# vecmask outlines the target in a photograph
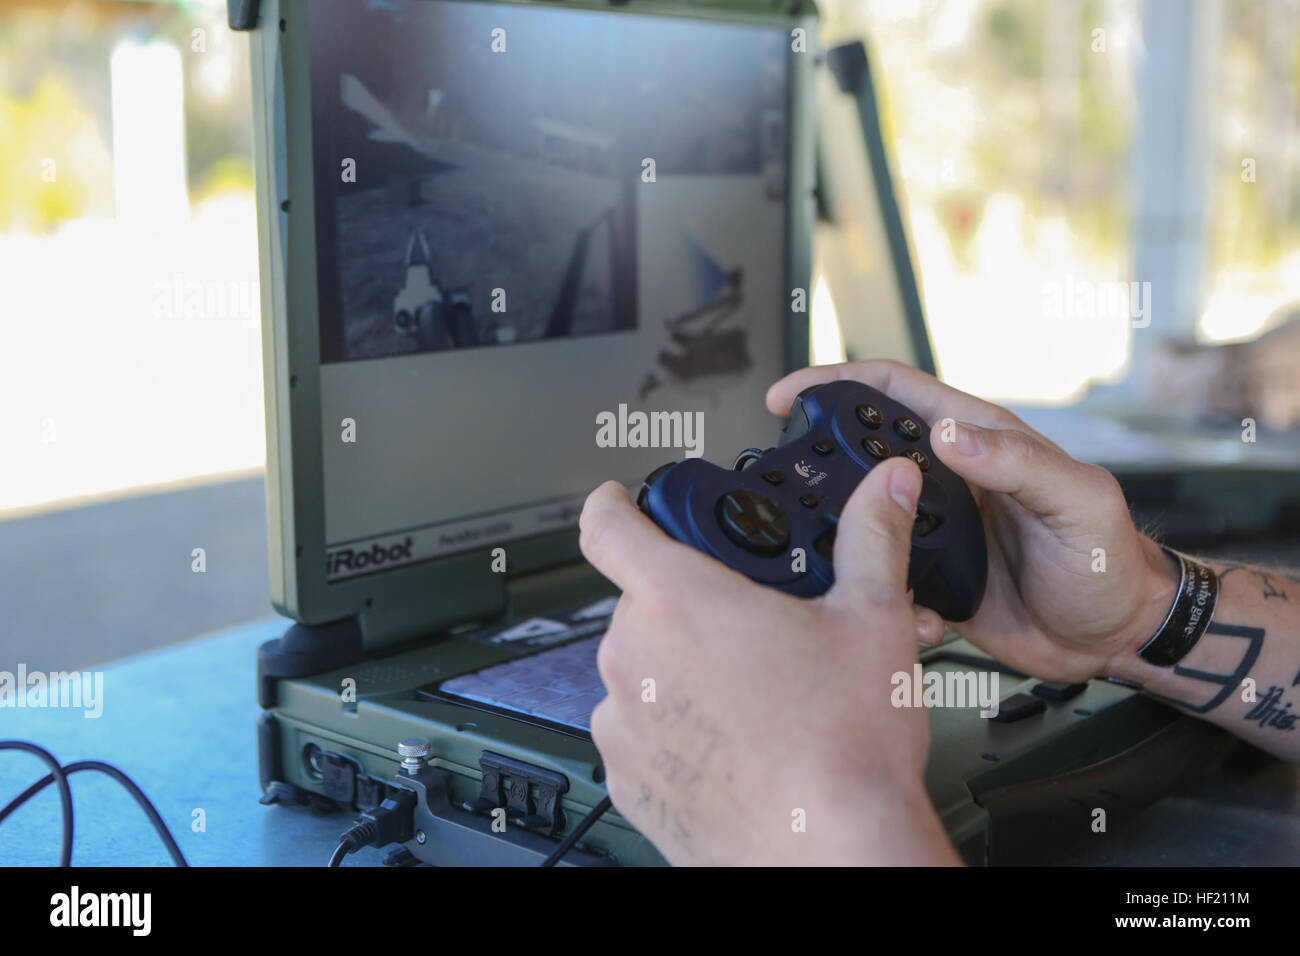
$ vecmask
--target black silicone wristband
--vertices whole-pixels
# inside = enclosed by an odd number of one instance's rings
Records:
[[[1218,577],[1212,569],[1191,559],[1172,549],[1162,546],[1162,550],[1178,560],[1180,567],[1180,585],[1172,605],[1163,623],[1153,636],[1138,652],[1141,658],[1154,665],[1165,667],[1173,666],[1189,653],[1205,632],[1212,618],[1217,602],[1219,587]]]

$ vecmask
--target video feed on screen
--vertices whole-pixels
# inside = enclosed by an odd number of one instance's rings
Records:
[[[643,276],[638,272],[638,219],[663,177],[747,173],[767,176],[772,201],[783,198],[785,92],[781,36],[768,33],[757,45],[754,31],[591,12],[424,0],[329,0],[309,6],[322,354],[323,363],[621,332],[639,328]],[[741,332],[726,325],[743,297],[744,272],[701,249],[689,249],[698,297],[674,322],[680,373],[690,378],[744,359]]]
[[[762,395],[785,367],[788,303],[790,34],[781,26],[533,5],[426,0],[314,0],[308,5],[321,362],[321,442],[328,581],[337,581],[571,528],[588,491],[602,480],[638,481],[671,456],[734,456],[730,435],[763,435],[773,428]],[[677,439],[645,440],[630,430],[602,439],[599,423],[660,411],[703,424]],[[338,440],[344,420],[362,424],[360,444]]]

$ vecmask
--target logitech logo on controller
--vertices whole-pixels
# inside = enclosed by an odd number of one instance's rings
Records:
[[[603,410],[596,415],[596,445],[601,448],[683,448],[685,458],[697,458],[703,455],[703,412],[629,411],[626,403],[620,403],[617,413]]]
[[[795,464],[794,469],[799,476],[804,479],[806,484],[810,487],[816,486],[827,478],[827,473],[817,470],[810,466],[805,461],[801,460]]]

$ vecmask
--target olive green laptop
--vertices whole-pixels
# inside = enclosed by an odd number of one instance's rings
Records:
[[[391,792],[402,739],[424,738],[437,782],[422,794],[418,832],[395,862],[536,865],[604,795],[604,769],[588,732],[591,709],[602,695],[593,655],[617,595],[580,557],[575,524],[586,493],[611,477],[634,487],[660,463],[695,453],[724,464],[746,445],[774,444],[779,428],[762,401],[771,381],[808,362],[814,219],[832,235],[848,203],[871,228],[880,293],[861,310],[894,355],[933,367],[862,48],[820,51],[813,5],[785,0],[467,2],[435,0],[230,0],[231,26],[251,33],[262,294],[271,597],[293,624],[259,653],[261,783],[265,801],[363,810]],[[929,787],[941,815],[967,860],[998,859],[1025,813],[996,813],[997,795],[1099,764],[1162,729],[1173,714],[1114,685],[1049,688],[1001,671],[1002,696],[1037,701],[1013,720],[986,721],[975,707],[935,712]],[[565,862],[647,864],[662,858],[615,810],[587,833]],[[846,163],[835,136],[818,132],[818,105],[861,124],[866,160]],[[997,665],[956,641],[926,655],[931,670],[993,673]]]

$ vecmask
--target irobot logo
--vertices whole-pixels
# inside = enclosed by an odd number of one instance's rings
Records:
[[[327,576],[352,571],[359,571],[410,560],[412,556],[413,540],[409,535],[404,541],[387,547],[377,542],[369,548],[356,549],[351,547],[338,549],[327,554]]]

